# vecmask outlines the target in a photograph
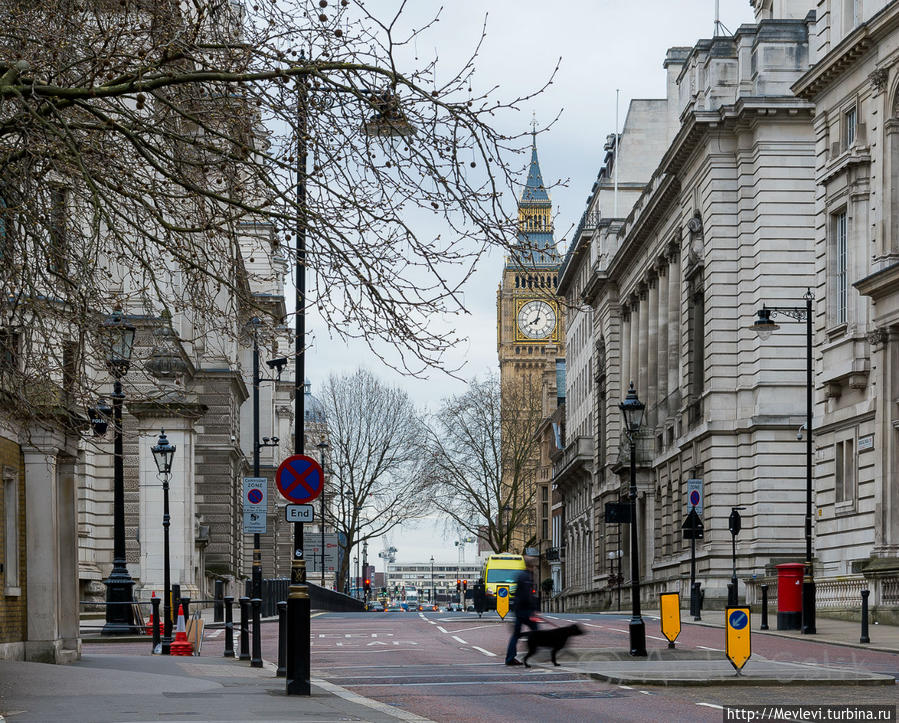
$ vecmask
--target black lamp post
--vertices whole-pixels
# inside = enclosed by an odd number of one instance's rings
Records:
[[[812,505],[813,487],[812,446],[813,401],[812,310],[813,294],[809,288],[804,296],[806,307],[765,307],[759,310],[752,328],[763,341],[769,338],[771,333],[780,327],[771,317],[779,314],[806,324],[806,350],[807,354],[806,377],[806,481],[805,526],[806,557],[802,590],[802,633],[807,634],[816,634],[816,591],[813,573],[812,548]]]
[[[640,590],[637,515],[636,516],[637,498],[636,465],[636,437],[642,423],[645,406],[638,398],[632,381],[625,399],[619,406],[624,417],[626,431],[630,446],[630,508],[632,603],[632,617],[629,625],[630,645],[630,655],[643,657],[647,655],[645,640],[645,626],[640,609]]]
[[[151,449],[158,472],[163,477],[163,518],[164,542],[164,578],[163,609],[164,627],[161,650],[163,655],[169,655],[172,639],[170,564],[169,529],[170,525],[169,502],[169,479],[176,447],[170,444],[162,429],[157,443]]]
[[[436,594],[434,576],[434,557],[432,556],[430,557],[431,577],[431,601],[432,603],[436,601]]]
[[[325,476],[326,454],[329,446],[324,436],[320,442],[316,445],[320,452],[320,457],[322,469],[322,492],[320,495],[320,509],[321,549],[321,586],[324,587],[325,583],[325,497],[324,490]]]
[[[137,632],[134,622],[132,606],[134,581],[129,574],[126,565],[123,453],[122,422],[122,405],[124,398],[121,381],[129,368],[136,327],[126,322],[121,311],[117,310],[104,320],[103,327],[108,343],[107,365],[114,378],[113,403],[114,448],[114,503],[113,508],[114,536],[113,567],[109,576],[104,582],[106,586],[106,615],[102,635],[130,634]]]

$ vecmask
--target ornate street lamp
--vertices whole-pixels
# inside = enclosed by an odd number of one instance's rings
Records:
[[[809,288],[804,296],[805,307],[762,307],[758,312],[752,328],[763,341],[769,338],[772,332],[780,328],[778,324],[772,320],[772,316],[781,315],[806,324],[806,350],[807,354],[806,375],[806,491],[805,516],[805,538],[806,554],[802,593],[802,634],[816,634],[816,591],[813,573],[812,550],[812,498],[813,494],[812,435],[813,407],[812,304],[814,296]]]
[[[645,625],[641,615],[637,518],[636,514],[637,500],[636,461],[636,438],[642,424],[645,405],[638,398],[632,381],[625,399],[619,406],[624,418],[626,432],[629,440],[630,448],[630,518],[632,601],[632,617],[629,625],[630,645],[630,655],[643,657],[647,655],[645,640]]]
[[[102,635],[132,634],[138,631],[134,623],[132,606],[133,598],[132,590],[134,583],[126,567],[123,452],[122,425],[122,403],[124,399],[121,380],[128,371],[135,335],[135,327],[127,322],[119,309],[105,319],[102,326],[106,341],[107,365],[114,378],[113,403],[114,447],[114,487],[113,514],[114,530],[113,566],[109,577],[103,582],[106,586],[106,615]]]
[[[162,642],[162,654],[169,655],[172,638],[170,567],[169,532],[170,521],[169,506],[169,479],[176,447],[170,444],[162,429],[157,443],[151,449],[158,472],[163,477],[163,517],[164,539],[164,586],[163,609],[164,627]]]

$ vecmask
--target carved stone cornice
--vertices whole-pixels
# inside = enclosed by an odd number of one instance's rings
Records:
[[[888,330],[883,328],[875,328],[866,335],[867,342],[871,346],[873,351],[879,351],[887,342],[890,336]]]
[[[877,68],[868,75],[868,79],[875,93],[881,93],[885,91],[889,75],[889,67],[883,67],[881,68]]]

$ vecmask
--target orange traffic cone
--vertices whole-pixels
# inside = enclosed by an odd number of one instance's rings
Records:
[[[162,620],[155,620],[154,616],[152,612],[152,602],[151,604],[151,613],[148,621],[145,626],[146,634],[152,636],[153,634],[153,626],[157,625],[159,629],[160,636],[163,635],[163,624]],[[156,598],[155,591],[152,591],[151,598]]]
[[[175,639],[170,646],[170,655],[179,656],[190,656],[193,652],[193,645],[189,642],[187,638],[183,606],[179,603],[178,616]]]

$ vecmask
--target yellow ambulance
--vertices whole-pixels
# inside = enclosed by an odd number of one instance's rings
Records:
[[[514,598],[517,586],[516,581],[521,572],[526,569],[524,556],[508,553],[500,553],[489,556],[486,562],[483,575],[486,599],[486,610],[496,610],[496,585],[508,585],[510,589],[510,597]]]

